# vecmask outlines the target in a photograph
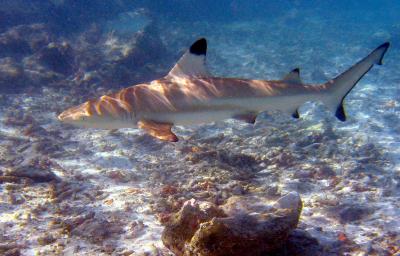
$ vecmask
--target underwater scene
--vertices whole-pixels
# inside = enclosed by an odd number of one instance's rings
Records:
[[[388,0],[260,1],[232,0],[117,0],[113,1],[61,0],[0,0],[0,255],[61,255],[236,256],[400,255],[400,2]]]

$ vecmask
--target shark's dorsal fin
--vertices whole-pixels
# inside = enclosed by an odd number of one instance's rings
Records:
[[[299,68],[295,68],[285,76],[282,80],[283,81],[289,83],[302,84],[302,82],[300,78],[300,70]]]
[[[201,38],[191,45],[189,49],[180,59],[172,69],[169,73],[167,77],[183,77],[187,76],[192,77],[206,77],[210,75],[206,67],[206,62],[207,42],[205,38]]]

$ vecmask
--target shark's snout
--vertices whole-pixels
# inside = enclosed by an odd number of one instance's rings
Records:
[[[61,113],[57,116],[57,119],[62,122],[65,120],[66,116],[65,111]]]
[[[117,129],[123,127],[130,127],[134,122],[132,115],[128,108],[129,106],[120,100],[114,99],[108,96],[103,96],[96,100],[90,100],[77,106],[72,107],[59,114],[57,117],[59,121],[81,127],[112,129]]]
[[[69,114],[69,111],[65,111],[63,112],[57,116],[57,119],[62,122],[71,122],[78,119],[77,118],[77,117],[73,115],[72,116],[70,112]]]
[[[91,114],[88,110],[84,103],[80,105],[76,106],[68,109],[59,114],[57,117],[58,120],[65,123],[77,124],[83,121],[87,118],[91,116]]]

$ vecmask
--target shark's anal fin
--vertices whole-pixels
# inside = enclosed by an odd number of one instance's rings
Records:
[[[284,82],[298,84],[302,84],[302,82],[300,78],[300,70],[299,68],[295,68],[285,76],[282,80]]]
[[[299,109],[297,109],[293,112],[292,117],[297,119],[301,117],[300,116],[298,110]]]
[[[256,120],[257,116],[256,114],[252,113],[247,113],[245,114],[238,114],[233,116],[234,119],[240,120],[250,124],[254,124]]]
[[[162,123],[149,120],[142,120],[138,122],[138,127],[145,130],[148,134],[152,136],[161,140],[172,142],[176,142],[178,141],[178,137],[171,131],[171,129],[173,125],[169,123]]]
[[[343,99],[339,105],[336,110],[335,115],[339,120],[343,122],[346,121],[346,115],[345,110],[343,104]]]

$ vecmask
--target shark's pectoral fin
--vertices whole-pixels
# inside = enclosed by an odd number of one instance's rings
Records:
[[[178,141],[178,137],[171,131],[171,129],[173,125],[169,123],[163,123],[147,120],[142,120],[138,122],[138,127],[145,130],[148,134],[152,136],[161,140],[172,142],[176,142]]]
[[[256,114],[252,113],[248,113],[244,114],[238,114],[233,116],[234,119],[240,120],[246,122],[250,124],[254,124],[256,120],[257,116]]]

